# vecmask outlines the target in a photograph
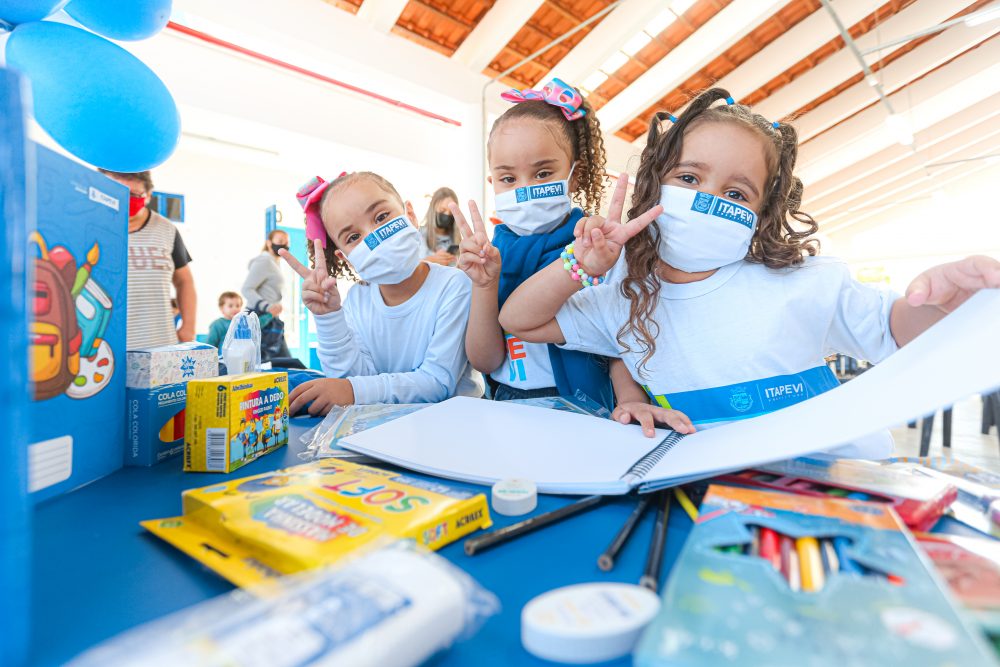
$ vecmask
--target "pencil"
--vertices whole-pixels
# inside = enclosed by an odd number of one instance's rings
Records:
[[[658,500],[656,521],[651,539],[644,573],[640,579],[639,585],[655,592],[657,591],[659,577],[666,538],[669,514],[671,494],[662,491]]]
[[[856,562],[847,555],[846,551],[850,544],[849,538],[837,536],[832,539],[833,547],[838,561],[839,571],[848,573],[862,575],[863,571]]]
[[[681,487],[674,487],[673,491],[676,499],[687,514],[691,518],[692,522],[697,522],[698,514],[699,514],[698,509]]]
[[[794,539],[786,535],[780,535],[780,541],[781,563],[781,572],[785,577],[792,591],[800,591],[800,576],[798,564],[798,558],[795,550]]]
[[[594,495],[582,499],[549,512],[534,516],[514,524],[467,539],[464,543],[464,552],[469,556],[506,542],[543,527],[597,506],[604,500],[604,496]]]
[[[781,557],[778,534],[772,529],[762,527],[760,530],[759,547],[759,555],[770,563],[776,571],[781,571]]]
[[[821,553],[823,562],[824,571],[827,576],[833,573],[839,572],[840,568],[839,561],[833,543],[832,539],[822,539],[820,542]]]
[[[824,587],[824,574],[818,541],[813,537],[801,537],[796,542],[796,551],[798,556],[802,590],[806,592],[818,592]]]
[[[636,506],[629,516],[626,521],[607,548],[598,558],[598,567],[604,571],[610,571],[614,566],[615,560],[618,554],[630,537],[639,521],[645,513],[649,506],[652,498],[651,494],[646,494]]]

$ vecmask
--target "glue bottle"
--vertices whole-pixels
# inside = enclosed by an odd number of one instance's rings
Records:
[[[255,365],[257,352],[246,317],[239,317],[233,337],[222,350],[222,356],[227,368],[227,372],[231,375],[248,373],[256,371]]]

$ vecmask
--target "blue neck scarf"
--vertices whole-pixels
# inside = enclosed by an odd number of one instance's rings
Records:
[[[582,209],[574,207],[565,222],[557,228],[546,234],[519,236],[504,225],[498,225],[494,231],[493,245],[501,252],[501,272],[498,289],[498,301],[501,308],[514,290],[534,274],[557,259],[566,246],[574,240],[573,232],[577,223],[585,214]],[[578,389],[610,411],[614,406],[613,392],[608,372],[608,359],[583,352],[562,349],[554,345],[548,345],[549,355],[557,389],[560,395],[571,399]]]

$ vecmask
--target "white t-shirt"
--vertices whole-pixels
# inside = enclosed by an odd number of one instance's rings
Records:
[[[481,377],[467,361],[464,345],[471,300],[471,281],[464,273],[456,269],[428,263],[429,274],[418,292],[404,303],[391,307],[386,305],[376,285],[360,283],[350,289],[340,311],[316,317],[319,358],[324,372],[329,377],[350,379],[357,404],[438,402],[454,396],[483,396]]]
[[[697,425],[709,425],[755,416],[804,400],[837,385],[823,358],[837,352],[872,362],[879,362],[898,349],[889,329],[889,316],[896,294],[853,281],[846,263],[832,258],[807,258],[800,267],[776,270],[742,261],[721,268],[706,280],[685,284],[662,283],[654,318],[659,327],[655,352],[640,374],[639,365],[643,355],[635,338],[628,332],[624,339],[629,352],[615,339],[621,324],[628,320],[629,303],[613,284],[580,290],[561,308],[556,317],[566,341],[564,348],[623,358],[632,375],[656,403],[685,412]]]

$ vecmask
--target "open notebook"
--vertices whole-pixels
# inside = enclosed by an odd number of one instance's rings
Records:
[[[462,397],[454,398],[340,441],[342,447],[420,472],[468,482],[488,484],[507,477],[533,479],[542,493],[623,495],[635,487],[644,492],[747,467],[834,448],[926,414],[968,396],[1000,386],[1000,290],[983,291],[890,358],[845,385],[804,402],[773,413],[684,436],[668,431],[658,431],[656,438],[644,438],[639,427],[583,415]]]

